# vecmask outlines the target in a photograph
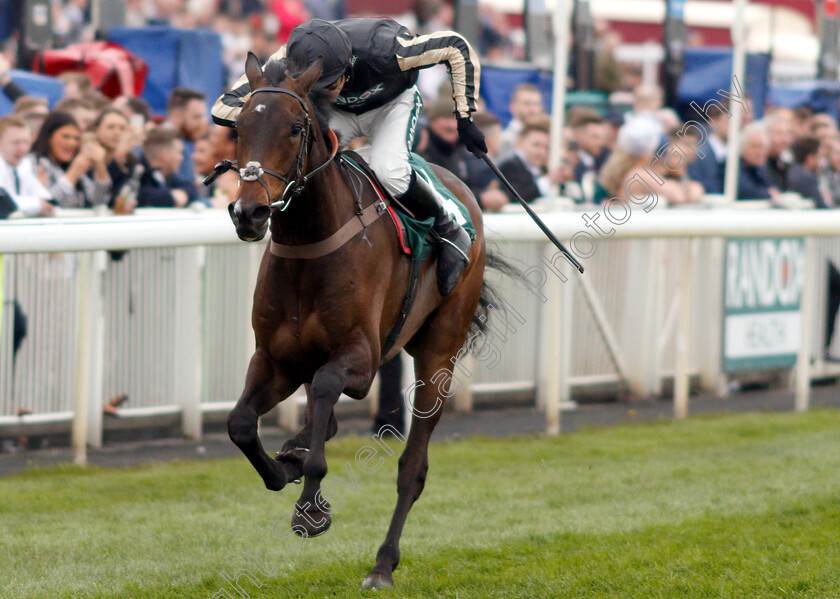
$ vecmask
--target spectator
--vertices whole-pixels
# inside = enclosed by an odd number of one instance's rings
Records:
[[[706,142],[698,150],[698,154],[703,156],[689,165],[688,173],[691,179],[697,181],[702,184],[706,192],[712,194],[722,194],[724,185],[724,172],[727,153],[727,143],[730,112],[715,105],[711,105],[706,113],[710,124],[707,130]],[[698,117],[697,121],[701,122]]]
[[[795,140],[791,146],[794,162],[786,172],[785,189],[788,191],[798,193],[804,198],[813,200],[816,206],[822,208],[828,207],[829,203],[820,188],[818,177],[818,155],[821,143],[816,137],[803,137]]]
[[[500,188],[499,182],[491,168],[482,160],[474,156],[470,155],[467,165],[469,174],[467,182],[477,199],[482,210],[489,212],[496,212],[509,202],[508,196]],[[494,161],[499,160],[502,148],[502,129],[499,120],[489,112],[476,112],[473,116],[474,122],[484,135],[488,150],[487,155]]]
[[[514,88],[509,105],[511,119],[502,134],[502,147],[501,154],[506,155],[513,152],[520,134],[524,127],[525,122],[533,120],[545,114],[542,93],[535,85],[528,83],[523,83]]]
[[[217,163],[223,160],[235,161],[237,147],[234,129],[218,125],[214,125],[209,135],[209,144],[212,151],[212,160],[211,169]],[[234,171],[228,171],[218,176],[207,192],[214,207],[227,208],[227,204],[235,199],[239,184],[239,175]],[[195,172],[199,172],[198,167]]]
[[[125,167],[135,149],[140,148],[144,137],[142,128],[137,128],[130,126],[128,117],[121,111],[115,108],[107,108],[99,114],[93,125],[95,135],[97,140],[106,151],[106,159],[109,166],[113,162],[121,168]]]
[[[781,191],[786,191],[787,171],[793,159],[789,148],[794,141],[792,115],[777,111],[766,118],[770,143],[768,154],[767,172],[770,183]]]
[[[105,149],[93,138],[88,138],[82,144],[82,136],[79,126],[70,114],[56,111],[49,114],[31,148],[36,161],[39,178],[58,206],[65,208],[80,208],[106,204],[110,198],[111,180],[107,170]],[[87,174],[92,171],[92,177]]]
[[[442,99],[429,106],[426,112],[426,116],[429,124],[428,129],[429,137],[424,156],[428,161],[439,165],[450,171],[463,181],[468,179],[468,169],[467,165],[471,156],[460,141],[457,126],[457,120],[454,114],[454,103],[449,99]]]
[[[840,138],[834,137],[829,144],[829,149],[825,163],[820,166],[820,173],[819,175],[821,188],[827,190],[827,203],[829,207],[840,207]]]
[[[661,126],[654,116],[649,114],[632,118],[620,128],[617,136],[615,149],[598,172],[597,184],[594,191],[585,195],[593,198],[594,202],[599,203],[609,198],[616,198],[626,201],[626,189],[629,182],[643,169],[649,165],[656,149],[662,142]]]
[[[652,171],[664,181],[659,187],[658,192],[667,202],[669,206],[692,204],[699,202],[702,198],[705,192],[702,184],[691,179],[687,172],[689,163],[696,158],[693,152],[677,135],[678,130],[674,130],[666,139],[667,143],[673,144],[674,152],[668,151],[661,157],[653,161]]]
[[[151,110],[149,104],[141,98],[122,95],[115,99],[112,103],[112,107],[118,109],[128,118],[130,123],[137,129],[144,130],[151,121]]]
[[[519,136],[514,154],[499,165],[500,170],[525,201],[529,203],[540,197],[550,196],[552,192],[552,186],[562,183],[562,168],[548,169],[549,149],[549,125],[546,119],[540,119],[536,121],[526,123]],[[505,192],[511,201],[515,201],[515,197],[506,187]]]
[[[811,126],[811,122],[815,112],[809,107],[805,105],[797,107],[794,111],[794,137],[808,136],[812,133]]]
[[[185,180],[191,180],[193,176],[192,154],[195,141],[206,134],[209,129],[209,122],[205,97],[203,93],[183,88],[175,88],[170,95],[167,105],[167,120],[165,126],[175,131],[183,143],[183,161],[178,174]]]
[[[54,206],[49,202],[52,198],[47,190],[36,177],[32,161],[27,157],[31,144],[31,134],[29,128],[24,120],[14,115],[0,118],[0,188],[14,203],[17,209],[28,216],[52,216]]]
[[[91,79],[86,73],[74,71],[69,71],[60,74],[58,78],[64,85],[64,94],[63,98],[68,99],[81,99],[94,90]]]
[[[86,93],[81,99],[93,108],[95,116],[105,109],[111,107],[111,99],[106,96],[98,90],[94,89]]]
[[[161,128],[150,130],[143,144],[143,151],[146,168],[140,181],[138,203],[139,207],[183,207],[198,197],[198,193],[190,179],[180,178],[179,170],[183,160],[183,151],[182,142],[174,131]]]
[[[49,113],[48,102],[43,98],[39,98],[24,95],[18,98],[14,103],[12,114],[23,118],[30,130],[33,139],[37,136],[44,121]]]
[[[769,137],[763,123],[757,122],[748,125],[742,130],[741,149],[741,162],[739,176],[737,196],[737,200],[777,200],[779,191],[771,184],[767,174],[767,162],[769,147]]]
[[[97,115],[97,111],[93,104],[86,98],[70,98],[59,101],[55,106],[53,110],[71,114],[79,126],[82,132],[89,131],[92,127]]]
[[[208,135],[196,141],[193,157],[195,171],[193,181],[201,200],[211,207],[219,209],[227,209],[228,204],[232,201],[236,193],[236,187],[226,189],[219,185],[219,178],[206,188],[203,184],[203,179],[213,171],[216,163],[214,150],[210,136]],[[223,175],[237,175],[229,171]],[[228,195],[231,191],[233,195]]]
[[[94,130],[97,140],[105,150],[107,169],[112,182],[119,182],[119,185],[112,185],[110,204],[116,213],[121,214],[130,213],[136,206],[137,199],[125,186],[140,161],[139,157],[144,136],[142,125],[134,126],[130,124],[129,120],[123,112],[115,108],[108,108],[99,114],[94,124]]]
[[[575,180],[583,186],[583,179],[589,172],[594,179],[610,153],[606,148],[607,140],[606,123],[598,114],[590,110],[582,110],[577,113],[572,120],[570,116],[570,125],[572,132],[572,136],[578,147],[578,164],[575,170]]]
[[[655,113],[663,108],[663,91],[659,88],[646,85],[639,85],[633,91],[633,114],[638,115],[645,113]]]

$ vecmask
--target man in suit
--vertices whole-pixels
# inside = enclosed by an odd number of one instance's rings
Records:
[[[32,141],[31,133],[27,124],[22,118],[15,116],[8,116],[0,119],[0,187],[14,204],[16,210],[28,216],[50,216],[53,211],[50,193],[38,179],[32,161],[27,157]]]
[[[526,123],[518,138],[513,155],[498,166],[500,170],[525,201],[529,203],[537,198],[550,195],[552,185],[563,183],[564,169],[560,166],[548,171],[549,145],[549,124],[544,120]],[[515,201],[513,194],[505,189],[511,200]]]

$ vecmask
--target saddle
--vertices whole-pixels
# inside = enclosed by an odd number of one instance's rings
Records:
[[[403,253],[411,256],[413,261],[423,262],[434,250],[435,240],[431,233],[435,218],[419,219],[388,192],[379,182],[376,176],[361,153],[352,151],[343,151],[338,156],[339,163],[358,196],[362,191],[355,186],[361,182],[353,179],[363,176],[387,205],[397,228]],[[444,207],[469,234],[471,241],[475,241],[475,229],[465,206],[438,180],[429,164],[417,154],[411,153],[408,162],[418,175],[427,179],[443,199]]]

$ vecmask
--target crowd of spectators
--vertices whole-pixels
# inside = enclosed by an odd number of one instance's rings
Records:
[[[19,197],[19,209],[29,215],[50,215],[54,208],[106,206],[121,214],[139,207],[182,207],[195,202],[220,208],[230,201],[237,184],[235,173],[225,173],[209,190],[197,184],[219,160],[234,158],[236,143],[231,131],[210,125],[206,98],[199,92],[181,88],[171,91],[166,114],[153,116],[143,100],[125,95],[111,100],[92,87],[89,77],[73,72],[61,75],[65,96],[51,111],[44,99],[27,96],[8,78],[9,61],[0,54],[0,87],[14,102],[13,113],[0,123],[1,176],[6,194]],[[622,41],[620,35],[598,23],[597,87],[615,100],[605,107],[570,106],[557,157],[550,156],[552,134],[544,95],[536,85],[522,84],[512,90],[509,106],[510,119],[505,125],[482,105],[473,118],[486,136],[490,156],[529,202],[558,193],[578,204],[595,204],[621,195],[626,183],[645,168],[660,180],[663,206],[699,203],[707,194],[722,194],[731,114],[719,103],[705,116],[706,130],[689,129],[676,136],[683,124],[675,111],[663,105],[662,89],[642,84],[636,68],[618,62],[613,54]],[[761,121],[745,123],[741,137],[737,199],[778,202],[796,192],[819,207],[833,206],[840,198],[840,141],[835,120],[828,114],[814,114],[805,109],[770,108]],[[208,28],[221,33],[230,82],[239,77],[247,50],[265,59],[284,43],[293,27],[311,17],[332,19],[346,17],[343,0],[128,0],[128,26],[163,24],[185,28]],[[419,81],[426,103],[415,149],[429,160],[448,168],[468,184],[486,212],[505,210],[513,198],[482,161],[475,158],[459,142],[445,70],[427,69]],[[490,7],[482,7],[479,49],[482,59],[522,59],[524,37],[520,27]],[[88,0],[54,1],[53,27],[56,39],[63,44],[94,39]],[[453,5],[442,0],[417,0],[409,13],[396,17],[418,34],[454,26]],[[657,151],[668,143],[680,148],[680,165],[656,159]],[[25,191],[9,183],[14,174],[27,181]],[[26,156],[17,155],[28,142]]]

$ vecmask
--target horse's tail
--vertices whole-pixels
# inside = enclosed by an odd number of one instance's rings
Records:
[[[524,282],[527,286],[527,281],[523,272],[517,267],[494,250],[488,248],[486,254],[485,275],[479,301],[479,305],[469,327],[468,339],[486,335],[490,329],[488,325],[492,311],[501,312],[507,318],[506,304],[499,293],[495,285],[490,283],[487,279],[487,270],[493,270],[507,277]]]

